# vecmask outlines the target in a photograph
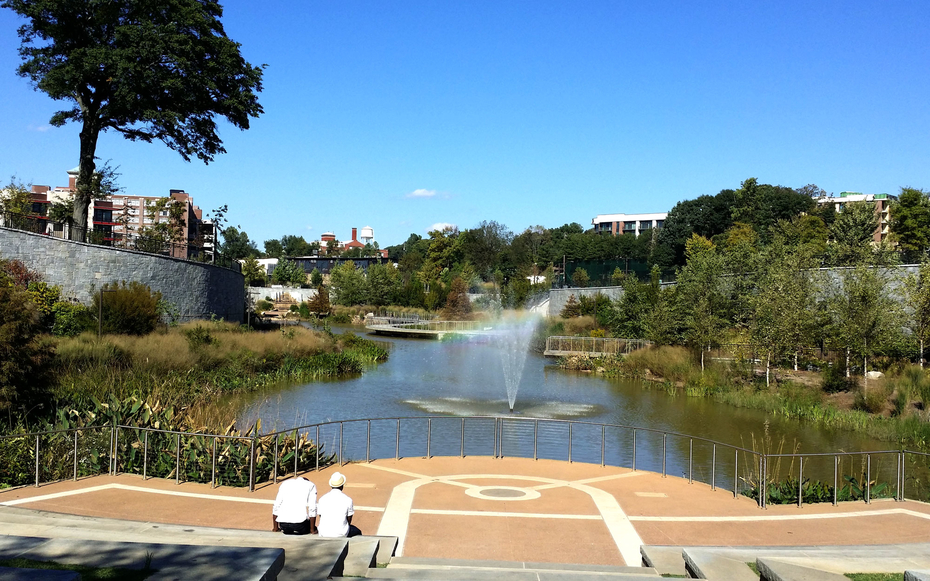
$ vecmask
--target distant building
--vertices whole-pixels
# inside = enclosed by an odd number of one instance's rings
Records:
[[[596,233],[610,234],[615,236],[625,234],[631,234],[638,236],[647,231],[662,228],[667,217],[668,212],[661,213],[631,214],[616,214],[598,215],[591,221]]]
[[[333,232],[325,232],[322,234],[319,242],[321,254],[326,254],[330,242],[336,241],[336,251],[340,253],[356,248],[361,249],[370,244],[374,244],[374,232],[371,226],[366,226],[361,229],[361,236],[359,237],[357,228],[353,227],[351,231],[351,239],[346,241],[339,242]],[[388,256],[387,250],[379,250],[375,253],[384,258]]]
[[[845,204],[862,202],[874,205],[875,213],[879,222],[873,234],[873,242],[877,244],[885,240],[888,236],[890,220],[889,215],[890,204],[898,198],[888,194],[864,194],[857,192],[842,192],[837,196],[825,196],[815,200],[819,206],[833,205],[837,211],[841,211]]]

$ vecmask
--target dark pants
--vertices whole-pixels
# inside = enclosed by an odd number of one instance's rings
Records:
[[[306,520],[300,523],[292,523],[278,522],[279,527],[285,535],[305,535],[311,533],[310,520]]]
[[[349,530],[347,534],[347,537],[352,537],[362,535],[362,533],[359,528],[354,525],[349,524]]]

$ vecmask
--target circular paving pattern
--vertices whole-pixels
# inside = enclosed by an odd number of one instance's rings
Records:
[[[532,500],[540,497],[540,493],[530,488],[527,488],[496,485],[498,486],[476,486],[466,489],[466,494],[472,497],[487,500],[509,501],[518,500]]]

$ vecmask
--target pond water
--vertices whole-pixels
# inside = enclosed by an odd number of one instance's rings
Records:
[[[518,389],[513,416],[509,411],[501,358],[495,346],[489,342],[457,340],[441,341],[370,336],[390,349],[389,361],[369,368],[360,376],[332,381],[320,381],[253,394],[240,403],[244,423],[261,417],[263,433],[329,421],[417,416],[498,416],[506,418],[502,427],[481,429],[479,435],[469,435],[467,453],[491,454],[499,440],[508,446],[503,453],[564,459],[569,427],[548,422],[536,435],[530,422],[509,420],[539,418],[577,421],[571,437],[574,448],[568,452],[577,460],[630,466],[636,449],[638,467],[661,472],[665,456],[668,474],[685,475],[694,469],[696,478],[708,481],[713,445],[681,438],[643,431],[634,436],[628,429],[608,431],[581,423],[617,424],[678,433],[772,453],[888,450],[894,446],[847,431],[837,431],[761,412],[716,403],[711,399],[669,394],[657,386],[559,369],[554,362],[532,352],[528,357]],[[388,420],[376,423],[370,439],[380,451],[375,454],[360,444],[367,436],[355,425],[349,457],[360,458],[426,454],[423,444],[433,428],[431,454],[459,455],[464,424],[427,427],[426,422],[400,428]],[[832,457],[806,459],[804,472],[832,482]],[[732,450],[719,450],[715,461],[721,474],[734,471],[733,462],[743,463],[743,471],[753,461],[751,454],[734,461]],[[896,458],[873,458],[873,471],[889,472],[893,482]],[[865,457],[848,457],[841,474],[860,474]],[[329,430],[320,439],[333,452],[347,436]],[[798,470],[787,462],[779,471]]]

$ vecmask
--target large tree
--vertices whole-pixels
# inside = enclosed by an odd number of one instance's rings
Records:
[[[194,156],[207,163],[225,150],[217,133],[216,116],[223,117],[235,127],[248,130],[250,119],[263,112],[256,95],[260,92],[263,68],[251,65],[242,58],[239,44],[227,37],[220,20],[223,8],[215,0],[151,0],[144,2],[109,0],[1,0],[0,7],[9,8],[27,20],[18,30],[21,41],[19,75],[31,79],[37,89],[71,106],[52,115],[50,123],[59,127],[70,121],[81,123],[79,169],[73,219],[79,231],[87,226],[87,210],[94,191],[97,141],[100,133],[112,129],[128,139],[147,141],[160,140],[188,161]]]
[[[922,260],[926,255],[927,250],[930,246],[930,200],[924,191],[913,188],[902,188],[898,201],[893,203],[890,214],[890,229],[892,238],[906,255],[906,260]]]

